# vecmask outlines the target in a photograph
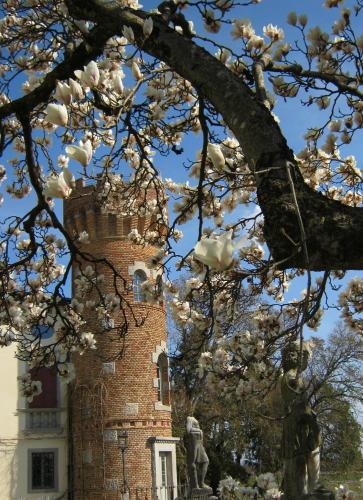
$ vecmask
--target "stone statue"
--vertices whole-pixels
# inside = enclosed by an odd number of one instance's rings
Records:
[[[282,445],[282,452],[284,468],[283,482],[284,500],[297,500],[309,497],[318,486],[320,470],[320,453],[321,435],[316,416],[308,402],[306,386],[301,373],[306,369],[310,352],[304,346],[300,357],[300,343],[294,342],[285,347],[282,354],[282,365],[284,373],[280,381],[284,415]]]
[[[197,493],[195,490],[202,491],[208,494],[212,492],[211,488],[205,484],[205,478],[209,463],[209,460],[203,445],[203,433],[199,426],[199,422],[193,417],[187,417],[186,432],[187,463],[190,487],[192,492]]]

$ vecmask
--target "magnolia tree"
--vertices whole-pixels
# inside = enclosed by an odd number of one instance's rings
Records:
[[[29,200],[23,213],[3,216],[1,235],[1,345],[19,342],[18,357],[47,365],[58,363],[60,372],[68,375],[67,352],[96,347],[96,340],[84,324],[90,310],[97,310],[100,321],[122,311],[124,322],[115,332],[122,335],[133,315],[128,283],[110,263],[87,252],[88,233],[67,232],[53,202],[70,196],[75,187],[75,177],[97,182],[99,206],[106,211],[122,215],[152,215],[153,224],[140,234],[133,229],[128,238],[135,244],[160,246],[160,251],[148,264],[157,269],[175,264],[191,273],[181,296],[166,278],[163,287],[173,296],[170,301],[174,321],[200,331],[206,338],[223,336],[222,324],[233,320],[240,291],[262,298],[253,315],[255,336],[247,332],[232,337],[233,345],[218,350],[218,364],[228,371],[230,349],[239,354],[241,382],[236,387],[239,396],[269,377],[270,369],[263,360],[267,340],[270,351],[287,341],[303,340],[303,326],[317,326],[330,287],[337,288],[347,269],[362,269],[363,219],[360,170],[348,147],[363,128],[363,92],[362,88],[363,36],[353,30],[363,5],[361,1],[326,0],[323,8],[336,8],[336,20],[328,33],[309,24],[308,16],[290,11],[286,20],[297,36],[287,41],[282,28],[267,21],[261,32],[254,27],[253,14],[260,0],[179,0],[149,4],[146,11],[136,0],[54,0],[9,0],[2,2],[0,28],[0,146],[3,159],[0,175],[4,185],[4,210],[11,209],[10,197]],[[306,130],[306,148],[292,152],[273,112],[275,99],[281,102],[291,98],[320,110],[319,126]],[[341,295],[340,304],[351,327],[361,334],[362,281],[354,278]],[[171,166],[169,178],[160,177],[159,159],[169,154],[176,170],[186,144],[195,144],[184,163],[191,180],[176,183]],[[182,236],[183,224],[191,220],[197,225],[196,236],[185,255],[178,255],[174,245]],[[116,275],[114,293],[103,294],[99,264],[109,266]],[[290,301],[285,295],[291,280],[305,278],[303,297]],[[146,281],[143,294],[149,301],[157,301],[162,288]],[[43,345],[39,326],[54,328],[55,342]],[[73,299],[66,301],[66,289],[72,267],[76,273]],[[208,307],[198,308],[198,297],[208,296]],[[166,206],[168,198],[174,201],[168,223]],[[248,5],[251,20],[243,16]],[[193,22],[201,28],[199,34],[194,30]]]

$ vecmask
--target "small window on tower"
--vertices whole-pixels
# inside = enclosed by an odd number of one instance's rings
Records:
[[[142,290],[142,283],[144,283],[147,279],[145,272],[141,270],[138,270],[134,273],[133,278],[133,293],[134,301],[137,302],[141,302],[144,300]]]
[[[122,233],[124,236],[128,236],[128,235],[131,231],[131,217],[125,217],[123,220],[123,229]]]
[[[137,230],[138,228],[138,233],[142,236],[144,236],[145,224],[145,217],[139,217],[138,220],[138,225]]]
[[[109,236],[116,236],[117,234],[117,218],[116,214],[113,214],[109,213],[108,216],[108,222]]]
[[[168,360],[166,353],[159,354],[157,365],[158,390],[158,400],[164,405],[169,405],[170,403],[169,373]]]

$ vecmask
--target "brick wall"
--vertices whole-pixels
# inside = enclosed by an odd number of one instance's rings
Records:
[[[101,212],[97,206],[95,188],[91,186],[83,187],[79,182],[76,191],[64,204],[64,221],[69,232],[86,230],[90,236],[90,243],[83,246],[83,250],[94,256],[109,259],[125,280],[126,284],[120,279],[117,283],[129,303],[124,305],[124,315],[120,313],[113,316],[117,327],[128,323],[127,332],[120,338],[113,332],[104,331],[94,313],[90,312],[86,330],[97,333],[97,350],[74,356],[76,379],[70,396],[72,465],[75,499],[117,499],[119,495],[115,488],[122,488],[123,482],[121,453],[117,446],[115,429],[128,431],[128,448],[124,454],[127,485],[133,489],[139,487],[152,488],[152,451],[149,441],[152,436],[171,436],[171,417],[169,411],[154,409],[158,398],[158,392],[154,382],[157,376],[157,367],[153,353],[164,346],[166,341],[166,314],[162,305],[149,305],[142,302],[134,303],[132,293],[132,279],[128,268],[138,261],[145,262],[158,249],[131,244],[126,237],[132,228],[142,228],[152,223],[147,217],[141,220],[136,217],[120,218]],[[113,273],[107,266],[100,264],[97,271],[106,276],[102,288],[105,293],[113,291]]]

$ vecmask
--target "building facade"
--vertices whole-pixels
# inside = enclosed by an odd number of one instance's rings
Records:
[[[34,379],[41,379],[43,392],[30,403],[20,396],[17,377],[27,370],[26,363],[18,361],[11,346],[0,350],[0,388],[2,396],[0,438],[1,500],[52,500],[69,499],[76,500],[151,499],[170,500],[177,497],[176,456],[177,438],[172,438],[167,349],[166,314],[163,302],[151,306],[143,300],[142,284],[146,279],[157,280],[158,276],[147,268],[146,261],[159,250],[150,246],[133,245],[127,237],[133,228],[140,232],[153,221],[145,217],[119,217],[114,213],[100,212],[97,201],[97,188],[78,182],[76,189],[64,204],[64,223],[71,234],[87,231],[90,242],[83,249],[98,259],[97,274],[103,274],[102,294],[114,292],[113,274],[110,268],[102,263],[102,259],[109,260],[120,277],[118,285],[126,294],[127,300],[121,309],[106,320],[101,319],[95,310],[89,312],[85,329],[97,335],[97,350],[87,350],[83,355],[74,355],[75,379],[71,384],[62,383],[53,369],[43,368],[34,373]],[[52,330],[44,335],[43,342],[52,341]],[[77,269],[73,269],[73,285],[77,275]]]
[[[68,489],[68,442],[67,387],[59,379],[54,370],[44,368],[33,374],[34,379],[41,380],[45,391],[30,403],[20,394],[17,377],[22,375],[28,370],[25,362],[17,360],[15,347],[10,346],[0,350],[0,392],[1,396],[0,419],[0,498],[4,500],[47,500],[59,498],[67,499]],[[46,341],[51,341],[51,331]]]

